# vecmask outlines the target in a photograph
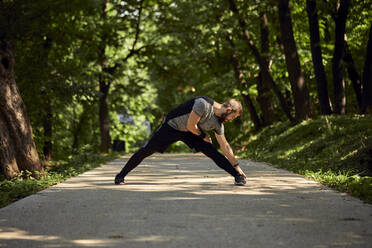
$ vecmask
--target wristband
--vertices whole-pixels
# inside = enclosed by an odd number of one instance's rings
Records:
[[[233,165],[234,168],[240,165],[239,164],[238,162],[237,164]]]
[[[201,134],[197,135],[201,138],[204,139],[206,136],[206,134],[202,131],[201,130]]]

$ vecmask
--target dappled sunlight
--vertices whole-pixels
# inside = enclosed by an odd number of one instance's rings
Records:
[[[282,170],[278,175],[277,170],[266,165],[258,171],[257,166],[248,161],[244,161],[240,166],[246,171],[247,177],[247,185],[244,187],[238,187],[233,184],[234,179],[207,159],[202,166],[194,162],[190,162],[187,156],[163,154],[163,155],[152,156],[145,161],[126,177],[126,185],[114,185],[113,180],[115,175],[125,163],[123,160],[106,165],[106,169],[99,168],[85,173],[77,177],[70,179],[68,183],[64,183],[54,186],[55,188],[76,190],[92,188],[96,189],[98,188],[118,191],[135,192],[180,192],[184,194],[195,195],[271,195],[279,194],[290,191],[301,191],[309,193],[314,191],[313,187],[319,184],[306,180],[298,180],[299,176],[287,172]],[[191,155],[195,158],[200,159],[205,157],[198,155]],[[171,158],[179,162],[177,163],[169,163]],[[179,163],[180,158],[186,159]],[[183,163],[187,160],[190,164]]]
[[[160,197],[158,198],[152,198],[152,200],[167,201],[182,200],[201,200],[206,198],[198,197]]]
[[[152,235],[148,236],[143,236],[128,240],[130,241],[143,242],[156,242],[154,243],[160,242],[164,242],[184,240],[185,238],[186,237],[178,236],[173,236],[155,235]]]
[[[104,239],[79,239],[77,240],[71,240],[70,243],[75,246],[84,247],[108,247],[112,244],[117,242],[112,241],[114,240]]]
[[[38,241],[49,240],[47,241],[53,240],[57,240],[61,238],[57,236],[39,235],[34,235],[27,232],[23,230],[21,230],[17,228],[0,228],[0,240],[31,240]]]
[[[126,238],[123,234],[119,233],[114,233],[103,239],[72,239],[70,240],[60,236],[31,234],[33,233],[16,228],[0,228],[0,247],[3,247],[3,241],[7,240],[9,241],[18,242],[14,244],[32,244],[29,242],[33,242],[35,244],[39,243],[38,247],[105,247],[110,247],[114,246],[116,247],[122,243],[122,239],[125,239],[125,242],[136,243],[146,243],[151,242],[160,243],[164,242],[184,240],[185,238],[184,236],[162,235],[143,235],[135,237],[130,238]]]
[[[296,247],[302,247],[302,241],[312,245],[308,247],[330,247],[335,243],[365,244],[366,237],[372,238],[371,221],[354,215],[355,206],[359,206],[357,213],[372,217],[372,210],[350,199],[339,204],[343,196],[315,182],[287,171],[274,168],[267,165],[244,160],[239,161],[247,176],[247,183],[244,187],[234,186],[234,178],[219,168],[209,159],[198,155],[188,156],[166,154],[148,158],[126,177],[126,185],[114,185],[114,178],[128,159],[122,159],[72,178],[17,202],[6,208],[0,210],[0,246],[19,247],[120,247],[124,244],[129,247],[197,247],[206,242],[215,247],[231,247],[230,239],[256,243],[263,247],[272,247],[265,234],[270,232],[274,239],[288,244],[287,240],[297,236],[299,241]],[[322,237],[318,240],[308,235],[309,230]],[[333,237],[333,242],[327,242],[325,232]],[[360,232],[361,228],[366,231],[364,235]]]

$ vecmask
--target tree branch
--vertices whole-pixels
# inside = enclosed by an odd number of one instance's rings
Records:
[[[138,10],[138,14],[136,26],[136,30],[135,39],[132,45],[132,47],[129,53],[124,59],[123,61],[125,62],[131,57],[139,52],[143,47],[142,47],[139,49],[135,49],[135,47],[138,41],[140,32],[141,31],[140,28],[141,18],[143,6],[144,0],[141,0],[140,2],[140,6]]]

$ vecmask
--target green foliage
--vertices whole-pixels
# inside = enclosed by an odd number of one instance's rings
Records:
[[[243,146],[243,151],[239,154],[243,157],[255,160],[268,162],[272,164],[307,176],[334,188],[348,192],[367,201],[372,202],[372,177],[361,177],[360,175],[372,175],[372,126],[370,125],[372,118],[363,116],[329,116],[303,122],[295,126],[291,126],[288,122],[278,123],[264,129],[260,132],[246,139],[244,134],[240,137],[240,141]]]
[[[89,153],[83,153],[83,154],[66,157],[64,160],[54,161],[53,166],[46,169],[46,174],[41,176],[39,180],[32,178],[31,173],[26,171],[21,174],[15,179],[9,180],[4,179],[0,181],[0,208],[20,199],[56,184],[69,178],[80,174],[88,170],[95,168],[108,161],[118,157],[120,153],[111,153],[107,155],[101,155]]]

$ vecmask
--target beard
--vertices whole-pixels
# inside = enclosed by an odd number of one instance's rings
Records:
[[[226,122],[226,119],[227,117],[230,113],[225,112],[220,115],[222,116],[218,116],[218,119],[220,123]]]

